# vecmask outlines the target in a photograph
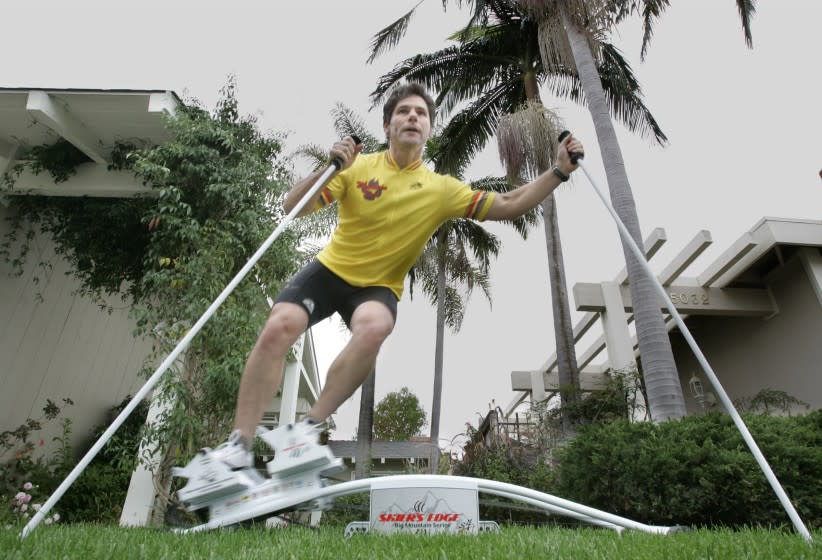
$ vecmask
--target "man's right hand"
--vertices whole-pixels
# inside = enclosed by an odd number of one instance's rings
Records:
[[[351,136],[347,136],[334,144],[329,153],[329,161],[332,161],[336,158],[343,163],[339,171],[346,169],[352,165],[357,156],[362,151],[362,144],[356,144]]]

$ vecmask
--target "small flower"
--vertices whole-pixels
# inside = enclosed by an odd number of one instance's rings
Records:
[[[54,513],[53,517],[53,521],[56,522],[60,520],[60,515],[58,513]]]
[[[28,508],[28,505],[24,503],[20,507],[20,511],[22,512],[26,512]]]
[[[32,505],[32,509],[36,512],[38,512],[41,508],[42,507],[41,504],[37,503],[33,504]]]
[[[26,495],[24,492],[18,492],[15,496],[15,500],[20,503],[24,503],[24,499]]]
[[[23,513],[23,518],[28,519],[29,515],[27,512],[25,513]]]
[[[22,502],[25,503],[29,503],[32,498],[33,497],[29,494],[25,494],[23,499]]]
[[[23,489],[27,491],[32,489],[33,487],[32,483],[31,482],[27,482],[23,485]]]
[[[46,518],[44,522],[45,525],[51,525],[52,523],[52,519],[48,518]]]

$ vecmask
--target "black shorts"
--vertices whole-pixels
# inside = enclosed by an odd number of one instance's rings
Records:
[[[349,284],[315,259],[297,273],[275,299],[275,303],[287,302],[299,305],[308,313],[309,319],[308,328],[338,311],[340,315],[350,329],[350,321],[355,309],[361,304],[367,301],[379,301],[387,306],[396,322],[397,314],[397,298],[389,288],[382,286],[356,287]]]

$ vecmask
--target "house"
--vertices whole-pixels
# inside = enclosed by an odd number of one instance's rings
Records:
[[[75,449],[87,447],[90,429],[105,421],[108,410],[142,388],[145,382],[138,374],[152,350],[150,340],[134,338],[135,323],[120,300],[109,299],[110,313],[78,292],[79,283],[69,274],[69,264],[58,255],[49,236],[38,235],[31,241],[31,250],[20,275],[10,277],[11,264],[0,262],[0,431],[15,429],[29,418],[39,418],[48,398],[59,404],[64,397],[75,403],[63,411],[72,421],[72,443]],[[117,141],[133,141],[142,145],[158,145],[169,138],[163,123],[163,113],[174,113],[182,103],[174,92],[161,90],[101,90],[0,88],[0,175],[12,170],[15,162],[24,161],[31,148],[63,141],[73,145],[87,159],[67,181],[56,183],[47,172],[35,175],[25,170],[14,182],[13,192],[0,193],[0,236],[4,241],[9,230],[9,197],[30,195],[112,197],[154,196],[153,192],[128,172],[109,169],[112,149]],[[272,401],[265,419],[268,423],[290,422],[301,418],[316,400],[321,388],[312,336],[310,331],[294,345],[294,360],[286,365],[281,396]],[[150,473],[140,466],[134,473],[121,520],[125,524],[145,524],[155,494]],[[49,422],[38,436],[47,441],[62,433],[58,424]],[[40,268],[43,259],[53,262],[53,268]],[[152,405],[148,418],[154,418],[160,410]]]
[[[812,410],[822,407],[822,253],[822,221],[764,217],[695,276],[681,276],[712,242],[709,231],[701,231],[664,267],[658,278],[731,399],[750,398],[765,388],[784,392],[807,403]],[[574,328],[582,390],[597,390],[603,386],[611,372],[642,365],[635,336],[630,335],[629,325],[633,318],[627,275],[624,270],[611,281],[576,284],[573,289],[575,308],[586,313]],[[689,414],[723,406],[671,316],[665,315],[674,356]],[[515,398],[504,408],[505,416],[512,413],[527,399],[541,401],[559,391],[555,354],[535,370],[510,372]],[[656,229],[644,243],[650,259],[665,241],[665,231]],[[598,323],[603,333],[586,347],[579,342]],[[604,363],[592,363],[604,352]]]

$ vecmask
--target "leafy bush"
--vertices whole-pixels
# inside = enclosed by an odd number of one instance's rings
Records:
[[[788,524],[787,516],[733,422],[726,414],[713,413],[659,424],[618,422],[583,427],[575,439],[559,452],[560,465],[557,474],[557,493],[565,498],[647,523],[722,526],[758,525],[777,526]],[[803,416],[781,417],[746,415],[745,422],[803,520],[814,527],[822,524],[822,409]]]
[[[345,527],[349,522],[364,521],[368,521],[370,516],[370,496],[368,492],[363,492],[335,498],[331,508],[323,513],[320,524],[323,526],[332,526]]]
[[[48,456],[33,457],[35,446],[31,440],[42,427],[42,420],[29,419],[16,430],[2,432],[0,458],[7,452],[14,451],[14,457],[0,465],[0,496],[4,505],[0,512],[0,521],[4,526],[28,521],[29,517],[54,491],[76,465],[76,456],[71,446],[72,424],[70,419],[62,418],[62,435],[53,439],[57,446]],[[83,522],[117,523],[133,471],[136,466],[142,426],[145,421],[148,405],[142,402],[67,491],[58,504],[59,513],[56,519],[54,509],[46,519]],[[92,441],[96,441],[113,419],[131,401],[129,396],[111,410],[106,421],[92,431]],[[56,420],[62,411],[49,399],[44,410],[45,421]],[[40,438],[38,447],[44,447],[47,443]],[[72,403],[69,399],[64,399],[64,406]],[[30,497],[20,498],[21,493]]]
[[[41,457],[35,457],[35,449],[44,447],[47,443],[41,438],[36,437],[45,422],[51,422],[58,418],[65,407],[74,404],[70,399],[63,399],[62,408],[48,398],[40,418],[29,418],[15,429],[0,432],[0,505],[0,526],[9,526],[27,522],[32,513],[38,511],[53,486],[53,475],[49,466],[55,464],[56,460],[47,461]],[[64,421],[64,431],[71,423]]]
[[[478,443],[467,446],[463,460],[454,466],[454,475],[487,479],[522,486],[543,492],[550,492],[554,484],[554,472],[546,460],[546,456],[530,448],[508,442],[501,442],[487,447]],[[480,501],[480,519],[514,523],[545,523],[548,519],[545,512],[526,507],[521,503],[500,498]]]
[[[137,464],[141,433],[148,411],[148,402],[142,401],[60,500],[60,506],[66,522],[83,522],[118,523],[129,485],[131,475]],[[91,443],[96,441],[131,400],[129,395],[121,403],[110,410],[105,421],[93,429]],[[73,454],[69,460],[64,460],[57,473],[60,477],[55,483],[54,489],[76,464]]]

